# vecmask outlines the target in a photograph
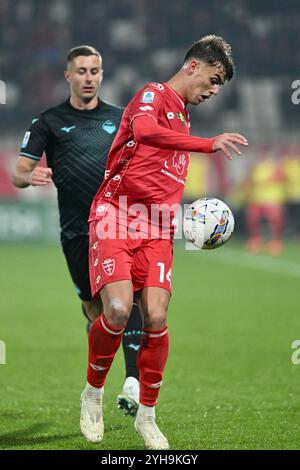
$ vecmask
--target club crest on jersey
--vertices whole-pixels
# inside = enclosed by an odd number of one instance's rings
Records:
[[[152,103],[154,102],[155,92],[147,91],[145,92],[144,92],[141,102],[144,103]]]
[[[112,276],[115,270],[115,259],[113,258],[107,258],[102,262],[102,266],[104,271],[108,276]]]
[[[184,154],[177,154],[177,152],[176,151],[173,157],[173,166],[175,167],[178,174],[181,175],[183,174],[186,164],[186,155]]]
[[[116,126],[112,121],[108,120],[102,124],[102,126],[103,130],[110,134],[111,134],[115,132],[117,128]]]

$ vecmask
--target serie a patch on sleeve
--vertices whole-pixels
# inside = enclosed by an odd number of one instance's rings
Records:
[[[30,131],[27,131],[24,136],[21,146],[21,148],[26,148],[29,141],[29,140],[31,133]]]
[[[146,90],[143,94],[141,101],[143,103],[152,103],[154,102],[155,92],[147,91]]]

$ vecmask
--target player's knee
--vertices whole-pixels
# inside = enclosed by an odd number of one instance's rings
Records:
[[[106,315],[108,319],[109,323],[117,328],[121,328],[125,326],[127,322],[131,312],[132,305],[128,305],[116,299],[113,299],[109,304],[107,309],[105,311]]]
[[[152,310],[149,310],[147,315],[145,316],[144,323],[145,328],[149,328],[154,330],[158,330],[162,329],[166,326],[167,322],[167,310],[163,308],[159,309]]]
[[[102,310],[101,305],[99,305],[99,301],[82,301],[82,309],[85,316],[86,316],[88,320],[92,322],[101,314]]]

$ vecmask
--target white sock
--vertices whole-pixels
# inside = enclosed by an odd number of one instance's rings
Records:
[[[98,388],[94,387],[87,382],[84,392],[89,396],[96,396],[103,395],[104,391],[104,387]]]
[[[140,404],[138,410],[137,415],[137,419],[147,417],[153,417],[155,421],[155,406],[153,406],[151,407]]]
[[[100,419],[102,415],[102,398],[104,391],[104,387],[98,388],[92,386],[87,382],[86,386],[83,392],[84,396],[85,396],[86,402],[87,411],[91,420],[95,423],[99,422]]]

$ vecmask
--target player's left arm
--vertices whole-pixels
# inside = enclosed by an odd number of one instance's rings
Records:
[[[159,148],[167,149],[182,150],[205,153],[212,153],[222,149],[227,158],[232,159],[231,150],[240,156],[241,152],[236,145],[237,144],[247,146],[248,144],[246,139],[242,135],[234,133],[225,133],[212,138],[205,138],[187,135],[164,127],[158,124],[152,116],[139,115],[134,118],[132,125],[133,133],[135,141],[142,144]]]
[[[213,147],[213,152],[221,150],[230,161],[233,157],[232,152],[238,155],[241,155],[241,151],[239,149],[236,144],[244,146],[248,146],[248,142],[246,138],[242,135],[237,133],[224,133],[219,135],[214,138]]]
[[[165,127],[157,123],[160,111],[164,105],[164,91],[157,88],[157,84],[151,83],[138,92],[130,104],[129,109],[130,126],[133,132],[134,140],[138,143],[158,148],[173,150],[181,150],[190,152],[213,153],[221,149],[228,159],[232,159],[232,152],[240,156],[241,152],[236,144],[244,146],[249,145],[244,136],[236,133],[226,133],[210,138],[205,138],[187,135]]]
[[[164,106],[164,86],[159,84],[150,83],[137,93],[129,106],[129,119],[135,142],[141,144],[163,149],[185,150],[190,151],[210,153],[212,152],[213,139],[202,139],[198,137],[188,136],[179,132],[169,129],[158,124],[159,116]]]

